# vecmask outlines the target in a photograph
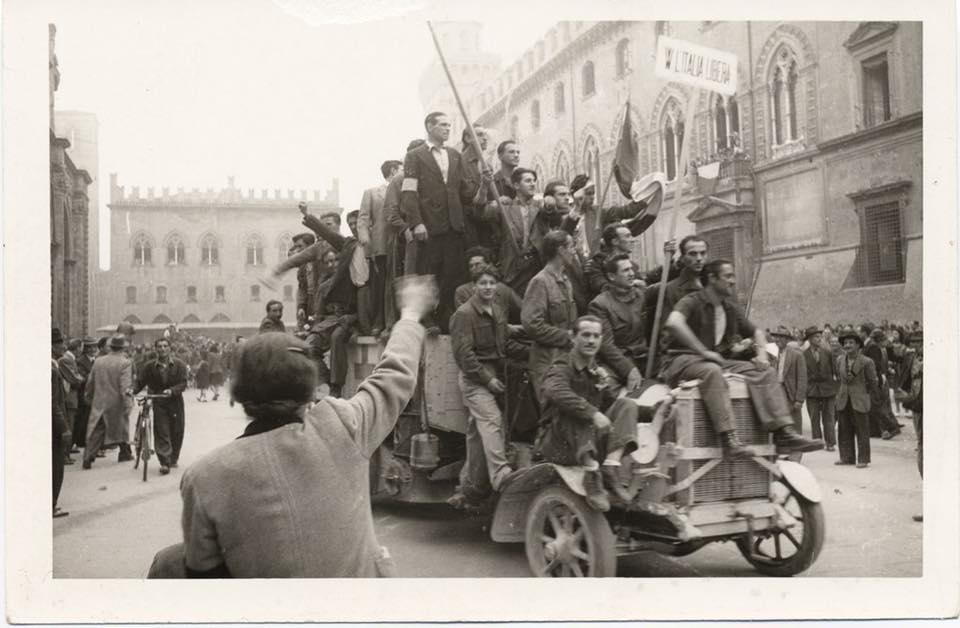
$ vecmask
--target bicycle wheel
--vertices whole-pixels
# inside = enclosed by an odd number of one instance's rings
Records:
[[[141,447],[141,456],[143,460],[142,481],[147,482],[148,467],[150,456],[150,443],[149,434],[152,422],[149,412],[143,422],[142,431],[140,435]]]

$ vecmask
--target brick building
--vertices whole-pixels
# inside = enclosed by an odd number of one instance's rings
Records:
[[[609,175],[628,97],[642,172],[663,171],[671,179],[661,219],[637,243],[637,256],[642,266],[655,267],[668,231],[677,185],[684,185],[675,236],[700,233],[709,241],[712,256],[732,259],[737,263],[740,298],[749,304],[752,318],[768,327],[867,319],[904,321],[922,318],[922,35],[920,22],[560,22],[484,87],[467,95],[471,117],[521,143],[522,164],[537,170],[543,182],[557,177],[569,181],[576,172],[599,173],[599,196]],[[653,76],[656,37],[659,33],[736,53],[739,62],[738,93],[728,98],[701,91],[695,103],[692,89]],[[719,164],[719,180],[706,181],[679,164],[679,146],[686,133],[688,161]],[[611,186],[607,203],[623,201],[616,186]],[[691,128],[684,128],[686,110],[693,107]]]
[[[70,141],[57,135],[54,108],[55,92],[59,89],[61,76],[55,49],[56,26],[50,23],[48,31],[48,42],[50,174],[50,247],[51,311],[52,326],[59,327],[68,337],[80,337],[89,332],[89,244],[90,238],[88,216],[91,210],[87,190],[93,180],[87,171],[77,166],[68,152]]]
[[[139,338],[149,339],[173,322],[183,329],[226,340],[233,334],[256,329],[265,314],[265,303],[274,298],[285,303],[284,320],[289,324],[295,320],[296,272],[289,272],[276,293],[269,290],[257,281],[287,255],[294,235],[307,230],[301,225],[297,202],[307,201],[313,214],[340,210],[337,178],[328,192],[314,191],[309,199],[306,191],[281,193],[238,189],[231,177],[227,188],[171,192],[166,187],[157,195],[151,187],[142,196],[137,186],[128,191],[118,185],[115,173],[110,176],[111,268],[100,276],[106,315],[104,330],[124,319],[135,324]]]

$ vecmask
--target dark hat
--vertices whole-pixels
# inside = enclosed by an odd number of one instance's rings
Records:
[[[98,340],[90,336],[84,336],[82,340],[83,345],[88,346],[94,346],[98,344]]]
[[[590,177],[585,174],[577,174],[574,178],[569,186],[571,194],[574,193],[580,189],[586,187],[590,181]]]
[[[118,350],[125,349],[128,345],[126,337],[122,334],[116,334],[110,338],[109,344],[109,348],[113,350]]]
[[[118,325],[116,332],[118,334],[129,336],[133,336],[135,333],[135,328],[131,322],[125,321],[121,321]]]
[[[875,328],[870,334],[870,338],[876,341],[883,340],[886,336],[886,332],[880,328]]]
[[[864,346],[864,342],[860,335],[851,329],[846,329],[840,333],[838,337],[838,341],[842,346],[847,338],[854,338],[861,348]]]
[[[909,334],[908,343],[923,342],[923,330],[921,329],[912,332]]]
[[[769,332],[770,336],[778,337],[782,337],[791,340],[795,340],[794,334],[790,330],[783,326],[779,326],[773,331]]]
[[[60,329],[55,327],[52,330],[52,344],[64,343],[65,339]]]
[[[823,330],[820,329],[815,326],[811,326],[806,329],[804,333],[804,338],[805,340],[816,334],[822,334]]]

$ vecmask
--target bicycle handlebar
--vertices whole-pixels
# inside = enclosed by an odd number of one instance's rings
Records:
[[[143,403],[147,400],[154,399],[168,399],[172,397],[172,395],[160,394],[147,394],[142,396],[136,397],[138,403]]]

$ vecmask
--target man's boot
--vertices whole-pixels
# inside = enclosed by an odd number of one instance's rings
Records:
[[[610,503],[602,482],[601,473],[597,468],[593,470],[587,470],[584,475],[584,489],[586,493],[586,500],[589,506],[594,509],[603,512],[610,510]]]
[[[788,425],[774,432],[774,439],[778,453],[798,453],[816,451],[824,448],[824,444],[822,440],[814,440],[808,439],[796,432],[792,425]]]
[[[125,443],[121,443],[120,445],[118,457],[118,462],[123,462],[132,461],[134,458],[129,444]]]
[[[733,430],[720,433],[724,458],[731,460],[741,460],[752,459],[756,454],[754,450],[744,445]]]
[[[600,467],[603,484],[613,495],[620,502],[627,504],[631,501],[629,493],[624,486],[619,476],[620,467],[612,465],[604,465]]]

